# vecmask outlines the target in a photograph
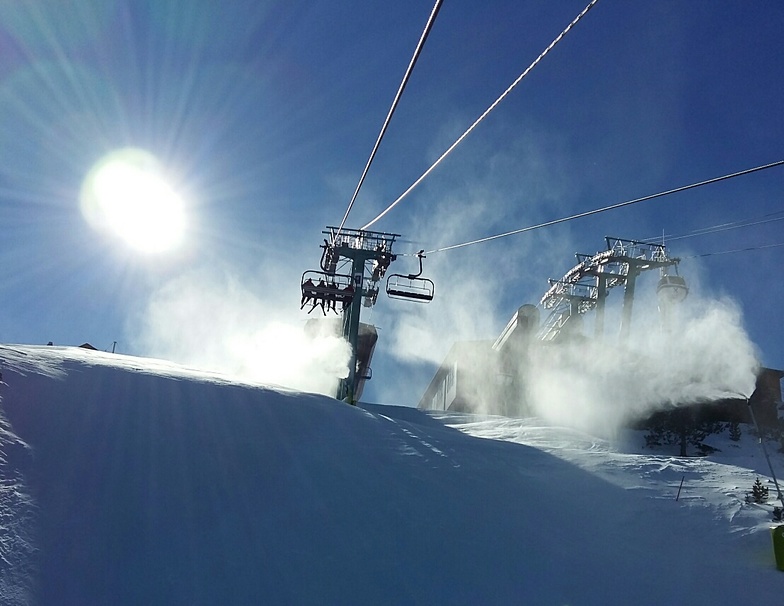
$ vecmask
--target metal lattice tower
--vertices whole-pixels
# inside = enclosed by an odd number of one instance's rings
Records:
[[[556,338],[569,322],[590,310],[596,309],[595,326],[596,336],[602,336],[604,329],[604,319],[605,301],[610,289],[624,284],[624,298],[620,334],[622,339],[627,337],[630,330],[636,279],[644,271],[659,269],[665,274],[668,267],[677,266],[679,259],[668,257],[665,245],[606,237],[607,249],[593,255],[577,254],[578,264],[570,270],[559,280],[550,280],[550,287],[540,301],[542,308],[550,311],[538,334],[541,340],[550,341]]]

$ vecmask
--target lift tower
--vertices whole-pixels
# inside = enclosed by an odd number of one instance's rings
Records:
[[[392,251],[392,247],[399,234],[331,227],[322,232],[325,236],[319,270],[305,271],[302,277],[302,295],[301,308],[311,303],[310,314],[319,305],[325,314],[330,310],[337,313],[339,304],[342,311],[342,335],[351,346],[351,355],[348,376],[339,382],[336,398],[355,404],[363,381],[369,377],[369,363],[375,339],[361,333],[360,316],[361,308],[375,305],[379,292],[379,283],[386,273],[389,266],[397,257]],[[434,282],[422,276],[423,250],[414,255],[419,261],[419,272],[414,274],[391,274],[387,279],[385,291],[389,297],[422,303],[429,303],[434,297]]]
[[[578,263],[560,280],[550,280],[550,288],[541,299],[540,303],[543,309],[552,310],[539,331],[539,339],[548,341],[558,338],[568,324],[589,310],[596,309],[595,326],[596,336],[601,338],[604,328],[605,302],[609,289],[624,285],[624,294],[620,333],[621,340],[628,338],[630,330],[636,282],[637,278],[643,271],[659,269],[662,277],[658,288],[666,299],[673,301],[682,300],[688,292],[685,280],[676,274],[680,259],[669,256],[665,246],[660,244],[606,237],[607,249],[593,255],[577,254]],[[675,268],[675,273],[670,275],[670,268]]]
[[[339,292],[332,293],[342,304],[342,334],[351,346],[351,358],[349,363],[348,376],[340,381],[336,397],[353,404],[356,399],[358,380],[357,374],[359,366],[358,351],[361,306],[372,307],[376,302],[379,291],[378,283],[383,277],[389,265],[396,257],[392,252],[392,246],[399,234],[330,227],[322,232],[326,235],[321,265],[327,287],[340,288]],[[350,264],[350,271],[343,270]],[[352,293],[347,297],[346,292]]]

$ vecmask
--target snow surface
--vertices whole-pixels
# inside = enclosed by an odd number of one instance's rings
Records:
[[[537,420],[422,412],[406,407],[367,405],[354,408],[330,398],[249,384],[163,362],[78,349],[13,345],[0,347],[2,427],[0,433],[0,603],[9,604],[105,605],[110,604],[478,604],[609,605],[784,603],[784,573],[775,568],[770,532],[772,507],[743,502],[756,477],[768,478],[767,464],[747,426],[739,444],[716,438],[721,451],[706,458],[683,458],[641,449],[640,434],[627,434],[611,442]],[[783,456],[774,454],[773,463],[780,470]]]

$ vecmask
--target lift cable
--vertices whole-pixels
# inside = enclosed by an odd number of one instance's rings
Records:
[[[740,171],[672,189],[654,194],[580,213],[511,231],[470,241],[464,243],[443,247],[426,252],[425,254],[448,251],[501,238],[534,230],[609,211],[688,190],[760,171],[774,167],[784,165],[784,159],[775,162]]]
[[[436,18],[440,10],[443,0],[436,0],[435,4],[403,78],[382,127],[353,195],[343,218],[338,228],[338,235],[343,228],[346,222],[354,204],[383,138],[405,88]]]
[[[742,252],[754,251],[773,248],[784,246],[784,242],[780,243],[770,244],[730,250],[706,253],[681,257],[681,259],[686,259],[706,257],[720,255],[730,254]]]
[[[747,227],[751,227],[784,220],[784,211],[779,211],[775,213],[770,213],[758,218],[741,219],[737,221],[725,223],[698,229],[675,236],[665,234],[652,238],[644,238],[640,240],[649,242],[658,240],[660,238],[669,242],[727,231]]]
[[[599,0],[592,0],[583,10],[550,44],[525,70],[474,122],[413,184],[376,217],[362,227],[361,230],[366,230],[382,218],[406,197],[479,125],[489,113],[497,107],[505,98],[528,74],[565,36],[587,13]]]

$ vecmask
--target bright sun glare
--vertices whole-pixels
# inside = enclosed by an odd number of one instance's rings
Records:
[[[89,223],[96,229],[109,231],[118,236],[135,249],[144,253],[158,253],[174,249],[181,243],[184,236],[185,226],[184,204],[181,198],[166,181],[159,163],[152,154],[138,148],[127,148],[112,152],[105,156],[94,165],[84,180],[81,195],[82,212]]]

